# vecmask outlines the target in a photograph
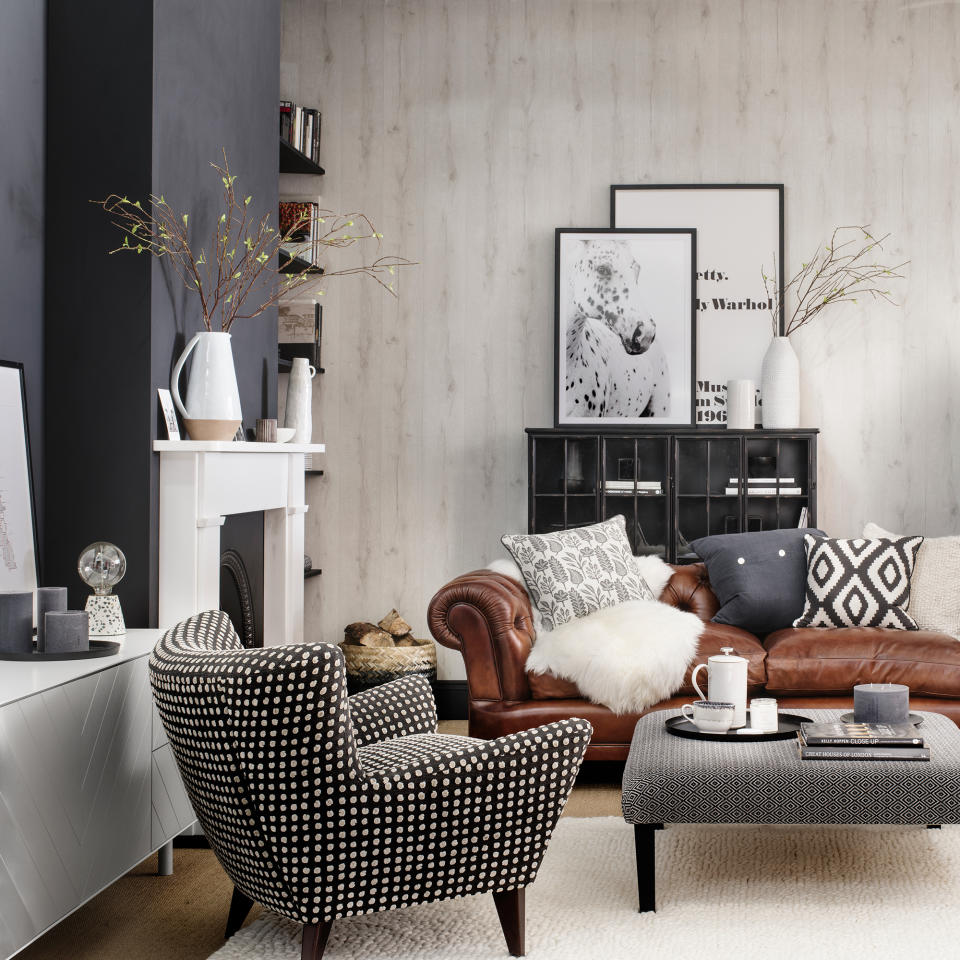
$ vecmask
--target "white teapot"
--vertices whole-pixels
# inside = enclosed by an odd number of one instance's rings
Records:
[[[747,682],[748,660],[737,655],[732,647],[723,647],[720,654],[709,657],[706,663],[699,664],[692,673],[691,680],[696,691],[703,700],[708,699],[697,683],[696,678],[699,671],[706,667],[709,696],[710,701],[731,702],[734,706],[734,715],[731,727],[736,728],[746,726]]]

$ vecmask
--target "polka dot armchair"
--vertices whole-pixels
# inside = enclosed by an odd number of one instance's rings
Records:
[[[338,647],[319,643],[244,650],[227,614],[213,610],[193,617],[167,632],[152,652],[150,674],[156,703],[194,810],[215,854],[235,885],[227,936],[239,928],[254,901],[304,925],[302,957],[321,958],[334,919],[482,892],[492,892],[511,954],[523,955],[523,889],[536,878],[548,841],[570,792],[591,736],[590,724],[575,718],[489,741],[437,734],[433,695],[425,678],[406,678],[348,697],[343,656]]]

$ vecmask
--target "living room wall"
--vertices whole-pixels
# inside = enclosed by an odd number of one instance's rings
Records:
[[[307,588],[308,636],[333,640],[350,620],[376,618],[395,604],[423,635],[429,598],[448,578],[502,555],[501,533],[526,529],[526,427],[552,424],[553,231],[556,226],[602,226],[608,223],[611,182],[783,182],[786,186],[786,257],[790,273],[840,224],[867,224],[892,233],[889,256],[912,261],[896,307],[866,302],[836,308],[794,338],[802,369],[802,424],[820,427],[820,525],[834,535],[855,535],[869,518],[895,529],[931,535],[960,532],[955,486],[960,468],[960,418],[954,416],[960,360],[957,164],[960,158],[960,7],[947,4],[771,0],[609,3],[586,0],[367,2],[284,0],[281,95],[323,110],[324,203],[333,210],[364,210],[385,235],[385,248],[420,262],[400,277],[398,301],[355,279],[331,281],[324,302],[324,378],[315,391],[315,439],[327,442],[326,476],[310,488],[307,547],[325,574]],[[441,649],[441,677],[463,677],[459,655]]]

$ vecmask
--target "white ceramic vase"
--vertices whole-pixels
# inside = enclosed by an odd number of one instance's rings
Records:
[[[799,361],[788,337],[774,337],[763,358],[761,390],[762,412],[762,426],[768,429],[793,429],[799,427]]]
[[[727,428],[743,430],[753,429],[755,425],[755,390],[754,381],[737,379],[727,381]]]
[[[175,405],[183,418],[187,432],[191,440],[226,441],[232,440],[242,423],[241,407],[229,333],[204,331],[196,334],[187,345],[174,368],[171,380],[171,391]],[[179,377],[186,360],[192,352],[193,358],[188,379],[185,404],[181,400],[179,389]]]
[[[312,381],[317,371],[304,357],[293,358],[287,391],[284,426],[296,430],[291,442],[296,443],[312,443]]]

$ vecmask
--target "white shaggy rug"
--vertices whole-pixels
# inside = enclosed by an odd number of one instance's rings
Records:
[[[960,929],[960,827],[930,830],[920,827],[794,827],[676,826],[657,834],[658,912],[638,914],[632,828],[618,818],[563,819],[559,823],[536,882],[527,891],[526,955],[547,960],[660,960],[705,960],[840,960],[857,957],[942,958],[958,956]],[[490,894],[336,921],[324,956],[330,960],[503,960],[508,956]],[[213,955],[216,960],[300,960],[300,928],[271,914],[263,914]]]

